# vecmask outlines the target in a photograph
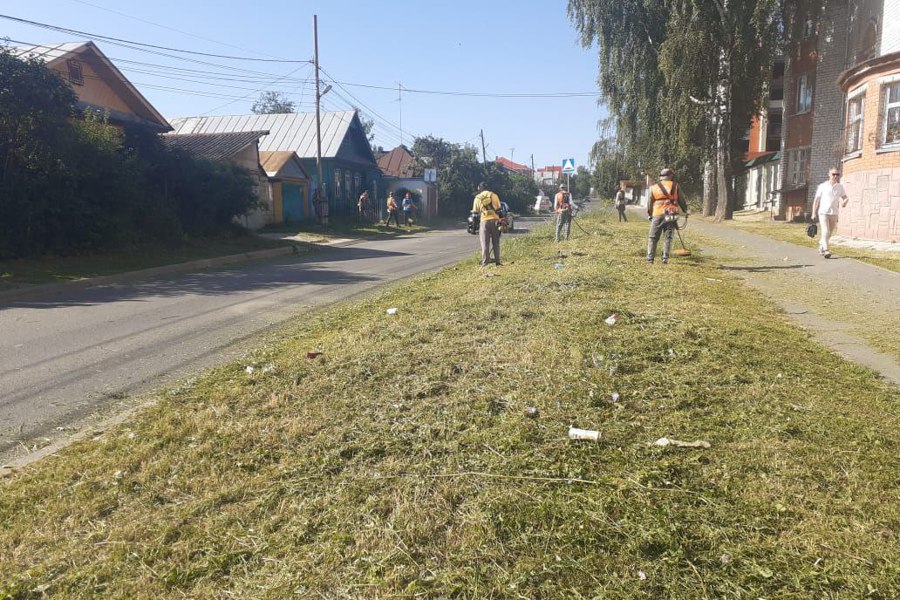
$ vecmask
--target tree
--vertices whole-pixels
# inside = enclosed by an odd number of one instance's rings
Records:
[[[264,91],[254,103],[251,110],[254,114],[282,114],[295,112],[295,103],[281,92],[273,91]]]
[[[607,106],[615,118],[618,142],[622,145],[625,164],[642,165],[651,173],[666,165],[675,169],[683,183],[699,183],[702,165],[709,161],[718,181],[717,217],[729,219],[737,198],[731,181],[741,160],[739,143],[754,114],[761,108],[769,65],[779,44],[778,27],[783,15],[779,0],[687,0],[676,2],[657,0],[569,0],[568,11],[584,46],[599,45],[599,83]]]
[[[375,136],[374,131],[375,121],[367,117],[358,107],[354,106],[354,110],[358,113],[359,118],[363,128],[364,133],[369,144],[374,153],[376,151],[376,147],[374,144],[374,140]]]

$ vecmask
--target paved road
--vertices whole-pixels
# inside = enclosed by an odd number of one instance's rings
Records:
[[[461,229],[376,241],[363,241],[301,257],[292,257],[227,269],[79,290],[67,290],[50,297],[0,304],[0,461],[25,453],[36,441],[58,438],[100,410],[109,410],[125,394],[147,389],[228,359],[240,351],[235,342],[310,308],[326,305],[401,278],[438,269],[475,252],[478,240]]]

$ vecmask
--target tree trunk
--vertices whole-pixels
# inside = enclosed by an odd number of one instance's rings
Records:
[[[715,215],[715,222],[733,219],[733,212],[736,200],[736,193],[733,185],[732,144],[732,105],[731,98],[732,91],[728,84],[718,86],[719,98],[717,104],[719,111],[717,122],[717,166],[718,200]],[[723,81],[730,82],[730,57],[723,57],[722,65],[723,75]]]
[[[704,164],[703,179],[703,191],[702,214],[707,217],[714,215],[717,203],[717,189],[716,164],[713,160],[709,160]]]

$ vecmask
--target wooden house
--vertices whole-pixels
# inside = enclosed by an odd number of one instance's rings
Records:
[[[379,198],[383,195],[382,176],[356,111],[321,113],[320,119],[323,196],[328,200],[330,215],[355,214],[357,199],[363,190],[368,190],[371,198]],[[315,189],[319,186],[316,164],[316,122],[315,113],[274,114],[175,118],[171,121],[176,134],[221,133],[267,130],[269,134],[260,139],[259,147],[262,152],[295,152],[302,167],[309,176],[306,197],[311,198]]]
[[[163,136],[163,140],[169,147],[178,149],[204,159],[217,162],[227,162],[246,169],[255,180],[258,206],[236,220],[249,229],[258,229],[275,221],[275,210],[268,176],[261,164],[261,156],[259,150],[259,139],[269,133],[265,131],[250,131],[246,132],[207,134],[188,134],[182,135],[170,134]]]
[[[92,41],[46,45],[18,46],[10,48],[12,54],[20,58],[36,58],[45,62],[48,68],[56,72],[71,86],[77,97],[77,107],[81,112],[90,111],[106,116],[110,124],[120,128],[136,125],[160,133],[171,131],[172,127],[165,119],[98,48]]]

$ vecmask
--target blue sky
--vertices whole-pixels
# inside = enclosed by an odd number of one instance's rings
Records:
[[[407,1],[366,2],[345,0],[244,2],[240,3],[162,0],[151,2],[114,2],[110,0],[3,0],[0,14],[127,40],[201,52],[267,59],[310,60],[313,55],[313,14],[318,15],[320,65],[326,78],[342,82],[322,98],[324,110],[347,110],[354,104],[375,121],[375,143],[391,149],[402,141],[410,146],[415,135],[433,135],[451,142],[480,145],[479,130],[484,129],[488,159],[500,155],[528,165],[533,153],[535,166],[557,165],[566,156],[583,165],[597,136],[597,121],[606,114],[596,101],[596,49],[582,49],[566,14],[566,1],[525,3],[517,0],[426,3]],[[304,63],[252,62],[193,56],[206,64],[188,62],[94,40],[165,117],[248,113],[260,90],[275,89],[288,93],[302,111],[313,110],[312,66]],[[78,41],[84,37],[0,19],[0,37],[31,43]],[[502,94],[587,93],[582,96],[546,98],[474,97],[457,93]],[[398,103],[398,83],[405,89]]]

